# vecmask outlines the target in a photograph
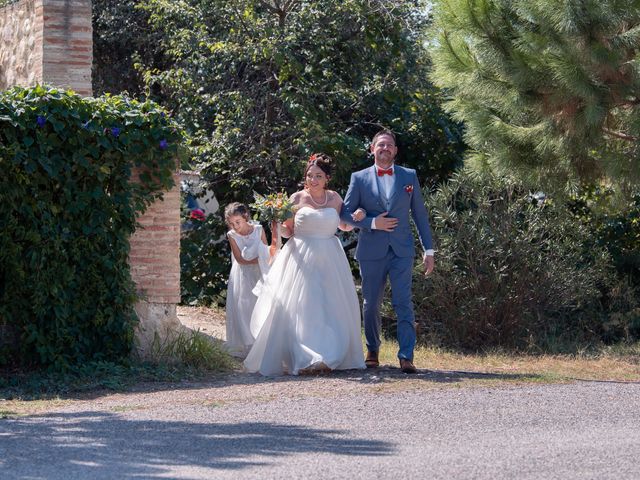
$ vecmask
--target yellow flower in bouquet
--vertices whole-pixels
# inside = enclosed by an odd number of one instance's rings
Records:
[[[271,221],[283,222],[289,218],[293,217],[293,205],[285,195],[283,192],[261,195],[255,192],[254,193],[254,202],[249,206],[256,211],[260,220],[264,222],[273,222]]]

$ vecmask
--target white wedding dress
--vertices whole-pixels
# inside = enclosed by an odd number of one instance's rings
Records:
[[[334,208],[315,209],[305,206],[296,212],[294,233],[277,256],[262,286],[261,292],[252,314],[250,327],[255,341],[244,363],[249,372],[259,372],[264,375],[280,375],[287,372],[296,376],[301,369],[318,366],[323,363],[331,369],[356,369],[365,368],[362,349],[360,309],[350,268],[340,242],[335,234],[339,221],[339,215]]]

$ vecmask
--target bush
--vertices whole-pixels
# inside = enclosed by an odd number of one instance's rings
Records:
[[[576,217],[589,226],[592,232],[591,236],[593,243],[606,248],[612,257],[617,270],[622,277],[627,277],[633,285],[640,287],[640,190],[627,196],[621,195],[612,188],[604,188],[596,185],[586,188],[578,195],[571,199],[569,207]]]
[[[189,220],[183,215],[183,221],[189,221],[192,227],[181,235],[181,300],[183,304],[224,305],[226,301],[226,289],[228,277],[231,267],[231,251],[225,235],[227,227],[219,212],[214,215],[209,215],[205,221]]]
[[[570,343],[620,339],[630,335],[637,295],[616,277],[611,258],[604,248],[589,241],[589,229],[562,204],[536,200],[524,185],[513,181],[464,172],[455,176],[429,199],[433,230],[438,241],[437,265],[434,274],[426,280],[418,270],[414,280],[417,318],[423,322],[420,341],[474,350],[495,347],[534,350],[539,348],[557,350]]]
[[[19,338],[19,345],[5,346],[0,358],[6,363],[63,368],[83,362],[118,360],[129,353],[133,341],[135,291],[128,265],[129,237],[135,229],[137,216],[173,182],[180,133],[159,107],[151,102],[140,103],[123,97],[84,99],[70,92],[38,86],[30,89],[16,88],[0,93],[0,164],[3,174],[0,180],[0,325],[11,328]],[[140,172],[139,179],[132,183],[132,170],[136,166]]]

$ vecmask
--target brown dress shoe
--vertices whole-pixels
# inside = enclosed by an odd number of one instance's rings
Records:
[[[417,370],[411,360],[404,359],[400,359],[400,367],[402,372],[405,373],[412,374],[417,373]]]
[[[367,368],[376,368],[380,365],[379,364],[378,352],[367,351],[367,355],[365,360],[365,364]]]

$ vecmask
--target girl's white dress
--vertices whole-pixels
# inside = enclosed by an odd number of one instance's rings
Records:
[[[294,236],[289,239],[277,256],[264,282],[251,319],[251,331],[255,341],[244,363],[247,370],[265,375],[298,374],[299,370],[323,363],[332,369],[356,369],[365,368],[362,349],[360,308],[350,268],[341,244],[335,234],[339,221],[339,215],[334,208],[316,209],[305,206],[298,210],[295,219]]]
[[[237,262],[232,253],[232,265],[228,280],[226,304],[226,329],[227,347],[231,353],[243,356],[254,341],[250,328],[250,320],[257,298],[252,291],[256,286],[262,277],[260,266],[256,264],[243,265]],[[227,232],[228,237],[233,238],[239,248],[244,259],[251,260],[257,257],[260,251],[267,248],[262,242],[261,238],[263,229],[260,224],[252,223],[253,231],[247,235],[241,235],[233,230]]]

